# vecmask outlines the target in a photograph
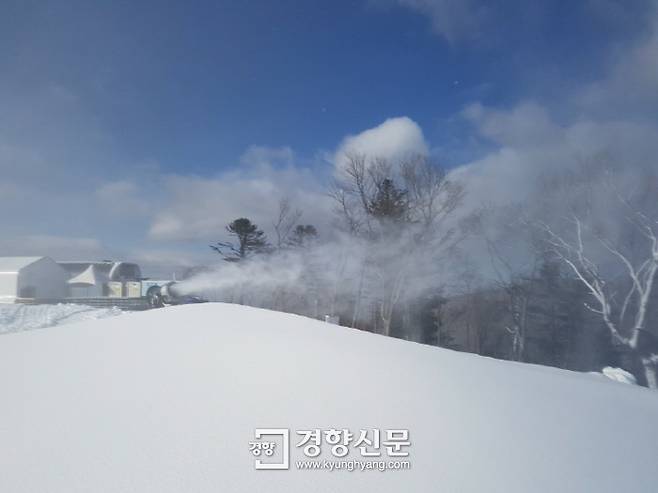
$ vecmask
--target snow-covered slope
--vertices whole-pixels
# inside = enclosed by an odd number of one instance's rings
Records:
[[[102,308],[96,308],[88,306],[75,304],[35,305],[13,304],[0,304],[0,334],[48,327],[87,320],[94,320],[118,315],[124,313],[117,307]]]
[[[588,375],[493,360],[390,339],[285,314],[232,305],[210,304],[178,307],[3,336],[0,341],[0,492],[299,492],[416,492],[654,492],[658,486],[658,393]],[[257,427],[301,429],[407,428],[411,433],[410,470],[377,472],[312,470],[256,471],[248,446]],[[294,436],[291,460],[300,453]]]

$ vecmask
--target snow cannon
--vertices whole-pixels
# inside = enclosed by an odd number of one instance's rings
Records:
[[[166,306],[197,303],[202,303],[208,301],[200,297],[183,293],[179,285],[176,281],[170,281],[160,286],[154,286],[150,288],[147,295],[149,306],[152,308],[158,308]]]

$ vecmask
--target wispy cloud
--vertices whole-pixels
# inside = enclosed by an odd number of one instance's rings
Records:
[[[448,41],[452,43],[477,39],[481,36],[482,30],[490,14],[485,2],[478,0],[371,0],[371,4],[383,6],[398,4],[429,18],[433,30]]]
[[[586,162],[601,161],[629,169],[645,168],[658,169],[658,118],[652,109],[658,106],[658,65],[651,61],[658,59],[658,13],[654,13],[653,31],[627,48],[623,54],[615,52],[605,75],[597,81],[575,88],[560,101],[526,101],[504,108],[486,107],[479,103],[470,104],[462,113],[480,136],[493,144],[495,148],[484,156],[455,170],[454,174],[469,184],[469,204],[474,208],[485,201],[503,203],[519,200],[534,192],[537,180],[541,174],[555,170],[575,168]]]

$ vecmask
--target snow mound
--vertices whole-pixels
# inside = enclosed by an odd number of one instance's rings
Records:
[[[96,308],[84,305],[70,304],[40,305],[6,304],[0,304],[0,333],[17,332],[55,326],[68,323],[106,318],[124,313],[116,307],[104,308]]]
[[[248,492],[398,492],[654,492],[658,481],[658,425],[658,393],[566,371],[494,360],[387,338],[286,314],[221,303],[174,307],[70,325],[53,330],[8,334],[0,340],[0,492]],[[299,456],[297,429],[409,429],[411,469],[392,471],[300,470],[293,466]],[[247,443],[254,440],[254,428],[290,428],[292,465],[288,471],[257,471]]]
[[[636,377],[629,372],[620,368],[610,367],[606,367],[602,369],[602,374],[606,377],[612,380],[622,383],[633,385],[637,385]]]

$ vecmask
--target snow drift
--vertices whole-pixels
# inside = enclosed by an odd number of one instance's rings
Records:
[[[658,393],[588,375],[494,360],[382,337],[291,315],[234,305],[206,304],[170,308],[42,330],[4,335],[0,342],[0,492],[178,492],[315,491],[576,492],[655,491],[658,480]],[[378,472],[309,470],[256,471],[248,446],[257,427],[301,429],[318,428],[409,428],[411,470]]]
[[[13,304],[0,304],[0,333],[15,332],[49,327],[81,321],[105,318],[119,315],[124,312],[117,307],[99,308],[75,304],[51,304],[29,305]]]

